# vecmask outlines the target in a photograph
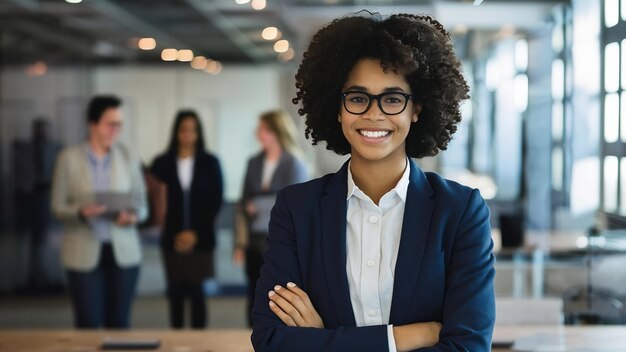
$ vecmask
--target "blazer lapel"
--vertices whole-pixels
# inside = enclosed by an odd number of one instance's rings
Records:
[[[201,180],[200,176],[204,170],[201,170],[202,165],[200,161],[201,157],[202,157],[201,153],[196,153],[194,157],[194,160],[192,172],[192,178],[190,188],[190,197],[194,199],[194,194],[197,194],[196,190],[200,184]],[[208,182],[212,182],[214,180],[208,180]],[[180,179],[179,182],[180,184]],[[182,190],[182,185],[181,188]]]
[[[409,304],[420,272],[420,268],[430,229],[430,222],[434,206],[433,191],[424,173],[410,160],[410,180],[408,188],[403,220],[401,236],[395,270],[393,293],[389,324],[400,324],[407,323],[404,319],[406,311],[405,307]]]
[[[178,157],[175,155],[171,155],[170,154],[168,163],[170,164],[170,172],[172,172],[172,179],[174,182],[174,186],[177,192],[181,193],[182,195],[182,187],[178,174]]]
[[[88,143],[85,143],[81,151],[82,160],[79,161],[80,165],[80,172],[84,188],[87,192],[86,193],[90,194],[93,198],[93,188],[92,183],[93,173],[89,164],[90,163],[89,159],[88,150],[90,147]],[[94,199],[89,200],[94,202]]]
[[[123,162],[121,152],[115,145],[111,147],[109,155],[110,155],[110,160],[109,158],[110,166],[109,187],[109,191],[115,191],[120,189],[120,185],[118,183],[119,178],[118,173],[122,171],[122,165],[118,165]]]
[[[284,170],[286,163],[288,155],[287,156],[287,151],[283,151],[272,176],[270,181],[269,188],[270,191],[275,190],[279,190],[284,187],[285,187],[283,177],[284,179],[285,170]]]
[[[333,294],[329,295],[334,305],[338,326],[356,326],[350,295],[346,271],[346,229],[347,223],[346,219],[347,209],[347,172],[348,162],[346,162],[340,170],[331,178],[321,199],[321,233],[324,268],[327,280],[327,284]]]

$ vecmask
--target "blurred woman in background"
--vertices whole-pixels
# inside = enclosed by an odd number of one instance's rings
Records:
[[[114,96],[95,96],[90,102],[87,111],[88,139],[86,143],[65,148],[57,159],[53,178],[52,193],[52,209],[55,215],[63,224],[63,241],[61,255],[68,279],[69,291],[74,312],[76,328],[129,328],[130,313],[138,279],[141,260],[141,248],[136,225],[147,217],[148,210],[144,183],[138,158],[117,142],[123,123],[123,116],[120,109],[122,101]]]
[[[301,153],[295,144],[296,129],[291,116],[284,111],[276,110],[264,113],[260,116],[256,136],[262,149],[258,154],[249,159],[247,167],[241,201],[237,213],[234,258],[235,263],[240,264],[245,261],[245,268],[248,284],[248,297],[247,314],[249,327],[251,324],[250,314],[254,298],[256,283],[259,277],[260,269],[263,263],[263,254],[265,247],[265,239],[268,233],[268,226],[271,209],[274,205],[276,193],[283,188],[290,185],[308,180],[306,166],[299,157]]]
[[[178,111],[172,131],[170,143],[166,152],[155,159],[151,168],[152,173],[167,186],[167,208],[161,240],[161,244],[167,283],[167,296],[169,304],[170,321],[172,328],[182,328],[184,324],[184,302],[188,297],[191,301],[191,327],[199,329],[207,326],[207,310],[203,288],[204,280],[213,275],[213,252],[215,245],[215,234],[214,223],[222,203],[223,189],[221,169],[218,159],[205,151],[205,143],[200,120],[195,110]]]

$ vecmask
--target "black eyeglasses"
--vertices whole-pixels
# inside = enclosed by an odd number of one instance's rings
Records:
[[[396,115],[402,113],[405,109],[409,100],[413,98],[413,96],[409,94],[398,92],[391,92],[374,95],[359,91],[349,91],[341,93],[344,107],[349,113],[358,115],[365,114],[370,108],[373,100],[377,101],[380,110],[387,115]]]

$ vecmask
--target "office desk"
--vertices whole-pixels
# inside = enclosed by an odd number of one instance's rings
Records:
[[[253,350],[250,341],[251,330],[216,330],[194,331],[151,330],[116,331],[54,330],[0,330],[0,351],[5,352],[91,352],[100,351],[100,346],[104,338],[125,339],[160,339],[161,347],[157,351],[180,352],[249,352]],[[573,351],[586,351],[605,352],[626,351],[626,326],[497,326],[494,332],[494,342],[512,341],[538,334],[554,334],[562,339],[567,349],[553,350],[562,352]],[[513,351],[510,349],[495,349],[492,351],[505,352]]]
[[[101,351],[100,346],[105,338],[122,339],[159,339],[161,343],[160,349],[151,351],[184,352],[249,352],[253,351],[250,339],[251,330],[208,330],[200,331],[146,330],[112,331],[92,330],[0,330],[0,352],[90,352]]]
[[[554,351],[565,352],[571,351],[582,352],[580,351],[609,352],[626,351],[626,326],[612,326],[496,326],[494,331],[493,342],[515,341],[517,339],[527,339],[532,336],[547,342],[548,340],[559,341],[557,345],[553,344],[543,343],[536,351]],[[512,349],[492,349],[499,352],[512,351]],[[527,351],[534,351],[534,349],[524,350]]]

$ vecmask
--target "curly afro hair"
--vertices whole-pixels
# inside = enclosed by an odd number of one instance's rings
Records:
[[[341,92],[351,70],[360,59],[367,58],[379,59],[384,70],[404,75],[412,90],[415,102],[423,104],[418,121],[411,126],[405,143],[407,156],[417,158],[436,155],[440,150],[445,150],[461,119],[460,106],[462,101],[469,98],[469,88],[461,73],[461,65],[455,54],[449,34],[440,23],[429,16],[402,14],[393,15],[383,20],[370,16],[365,17],[358,15],[337,19],[317,32],[304,55],[296,77],[297,96],[293,100],[294,104],[302,103],[299,114],[306,117],[306,138],[312,138],[313,145],[326,140],[328,149],[342,155],[350,153],[351,148],[337,120],[341,104]]]

